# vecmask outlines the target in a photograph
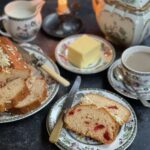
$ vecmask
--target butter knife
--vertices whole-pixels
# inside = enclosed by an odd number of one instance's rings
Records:
[[[81,77],[79,76],[77,76],[73,85],[63,105],[62,110],[59,115],[54,127],[50,135],[49,140],[51,143],[57,143],[61,130],[63,126],[63,117],[66,110],[71,107],[72,103],[73,103],[74,97],[76,93],[79,89],[81,82]]]
[[[33,64],[37,67],[39,67],[45,71],[55,80],[59,83],[63,85],[64,86],[69,86],[70,84],[70,82],[61,76],[57,73],[44,62],[44,60],[38,58],[32,53],[28,52],[23,49],[21,45],[17,45],[17,49],[18,48],[20,53],[21,53],[23,58],[29,63]],[[32,47],[26,47],[29,49]]]

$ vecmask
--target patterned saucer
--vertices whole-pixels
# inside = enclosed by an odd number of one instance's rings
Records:
[[[83,34],[79,34],[77,35],[69,36],[69,37],[62,40],[57,46],[55,50],[55,56],[57,61],[61,66],[67,70],[75,73],[84,74],[92,74],[100,72],[106,69],[111,65],[114,60],[116,55],[115,56],[115,51],[112,45],[108,42],[102,38],[99,37],[94,35],[88,35],[94,38],[100,42],[101,42],[102,46],[101,50],[102,52],[102,58],[98,61],[92,64],[91,64],[86,68],[82,68],[82,69],[77,67],[73,65],[69,62],[67,56],[68,58],[68,51],[67,46],[76,39],[82,35]]]
[[[83,89],[79,91],[78,91],[74,99],[74,103],[73,105],[78,103],[81,97],[88,93],[94,93],[99,94],[112,99],[120,103],[126,107],[128,108],[131,113],[131,115],[127,123],[126,123],[121,127],[119,132],[114,142],[110,144],[102,144],[90,139],[91,138],[83,137],[82,137],[64,128],[62,128],[58,141],[56,144],[60,149],[65,150],[124,150],[131,145],[136,135],[137,131],[137,119],[135,113],[133,109],[130,105],[129,103],[119,96],[115,94],[105,90],[95,89]],[[50,134],[53,128],[59,114],[62,108],[62,106],[67,96],[66,94],[65,96],[61,97],[53,106],[48,114],[46,124],[48,133]]]
[[[125,86],[124,85],[122,82],[122,81],[117,80],[114,76],[113,72],[115,68],[121,64],[121,59],[119,59],[115,61],[110,67],[108,71],[107,77],[108,75],[108,80],[111,86],[119,93],[125,96],[133,99],[137,99],[136,94],[135,96],[134,92],[132,92]]]

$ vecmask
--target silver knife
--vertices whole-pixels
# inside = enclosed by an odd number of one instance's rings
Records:
[[[66,110],[71,107],[72,103],[73,103],[74,97],[76,93],[79,89],[81,82],[81,78],[80,76],[76,76],[78,77],[76,78],[74,83],[64,103],[62,109],[61,113],[59,115],[55,125],[50,135],[49,140],[51,143],[57,143],[61,130],[63,126],[63,117]]]
[[[45,71],[55,80],[59,83],[63,85],[64,86],[69,86],[70,84],[71,83],[57,73],[51,68],[42,60],[40,60],[32,53],[30,53],[22,48],[21,46],[17,46],[18,49],[24,59],[29,63],[36,66],[37,67],[39,67]],[[30,47],[27,48],[30,49]]]

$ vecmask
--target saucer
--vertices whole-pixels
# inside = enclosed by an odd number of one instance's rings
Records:
[[[91,64],[86,68],[79,68],[75,66],[68,61],[68,50],[67,48],[69,44],[84,34],[76,34],[78,35],[73,35],[60,41],[55,50],[55,57],[57,62],[65,69],[72,72],[82,74],[92,74],[100,72],[106,69],[112,64],[114,60],[116,55],[115,50],[111,44],[104,39],[99,37],[99,36],[92,35],[88,34],[88,36],[90,36],[95,39],[101,43],[101,47],[100,51],[102,52],[102,57],[96,62],[92,64]]]
[[[57,38],[64,38],[71,35],[76,34],[81,32],[83,28],[83,24],[81,19],[78,17],[74,16],[70,14],[66,15],[57,15],[57,13],[53,13],[49,15],[45,17],[45,18],[42,25],[43,30],[49,35]]]
[[[114,76],[113,72],[115,68],[121,64],[121,59],[119,59],[115,61],[110,67],[108,71],[107,77],[108,75],[108,80],[111,86],[119,93],[125,96],[133,99],[137,99],[136,94],[135,96],[134,92],[132,92],[128,89],[130,88],[125,87],[123,83],[122,82],[122,81],[116,79]]]

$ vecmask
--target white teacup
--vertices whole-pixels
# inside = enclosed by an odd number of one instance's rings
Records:
[[[127,83],[131,88],[132,89],[145,100],[150,100],[150,47],[144,46],[134,46],[129,48],[124,51],[121,57],[121,64],[123,72],[123,75],[127,82]]]
[[[6,31],[7,32],[4,32],[0,30],[0,34],[10,37],[14,40],[18,42],[27,42],[33,40],[36,36],[40,28],[42,23],[42,19],[41,14],[40,12],[41,8],[45,2],[43,1],[41,1],[41,3],[35,5],[35,4],[30,1],[14,1],[7,4],[4,9],[4,15],[1,17],[0,18],[3,22],[4,27]]]

